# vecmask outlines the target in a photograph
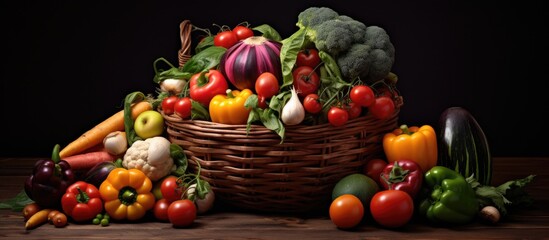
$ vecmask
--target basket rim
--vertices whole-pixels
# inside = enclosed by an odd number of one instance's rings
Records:
[[[398,96],[395,100],[396,105],[393,114],[386,119],[382,120],[375,119],[371,114],[363,115],[353,119],[350,119],[345,125],[337,127],[333,126],[329,123],[309,125],[300,124],[296,125],[284,125],[286,132],[295,133],[315,131],[320,131],[324,132],[331,131],[338,131],[346,127],[351,127],[364,124],[365,122],[386,121],[393,119],[399,115],[402,104],[402,97]],[[167,115],[161,109],[157,110],[161,113],[165,120],[170,123],[183,124],[192,124],[200,128],[217,129],[224,129],[232,131],[246,132],[248,125],[244,124],[226,124],[214,122],[208,120],[194,119],[183,119],[175,114]],[[263,125],[262,124],[252,123],[249,130],[248,135],[271,133],[275,133]]]

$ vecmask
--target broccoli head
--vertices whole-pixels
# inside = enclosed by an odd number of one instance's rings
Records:
[[[345,15],[339,15],[338,20],[345,22],[348,26],[349,30],[351,31],[353,42],[361,42],[365,40],[365,36],[366,30],[367,28],[365,24],[352,18]]]
[[[386,52],[388,56],[390,56],[391,60],[394,61],[394,57],[395,51],[394,47],[390,40],[390,38],[386,31],[382,28],[377,26],[370,26],[366,28],[365,35],[365,42],[366,44],[371,46],[375,49],[380,49]]]
[[[323,7],[310,7],[301,12],[298,16],[298,21],[296,25],[303,29],[306,29],[306,35],[308,40],[313,43],[318,50],[324,51],[335,57],[342,52],[347,50],[355,43],[364,42],[367,28],[365,24],[350,17],[345,15],[340,15],[331,8]]]
[[[371,50],[371,46],[364,44],[355,44],[347,51],[346,51],[337,58],[336,61],[340,69],[342,76],[348,79],[354,79],[358,77],[363,76],[368,74],[370,64],[369,63],[370,59],[369,57]]]
[[[336,58],[337,63],[340,68],[342,76],[350,81],[358,77],[362,80],[368,83],[372,83],[383,78],[388,75],[394,62],[395,52],[394,46],[391,42],[389,37],[385,30],[376,26],[370,26],[366,28],[364,37],[365,41],[361,43],[354,44],[345,52]]]
[[[308,41],[313,43],[318,50],[326,52],[336,60],[343,76],[350,81],[359,77],[363,80],[369,82],[373,82],[384,78],[390,71],[394,62],[395,50],[386,31],[382,28],[377,26],[367,26],[363,23],[345,15],[340,15],[332,9],[325,7],[311,7],[299,13],[297,26],[306,31],[305,34]]]
[[[310,7],[298,14],[298,21],[296,24],[299,28],[312,27],[328,20],[336,19],[340,15],[330,8],[324,7]]]
[[[337,56],[339,53],[349,49],[354,42],[353,39],[353,34],[349,25],[345,22],[335,19],[329,20],[321,24],[317,25],[310,30],[307,35],[315,44],[316,48],[321,51],[324,51],[328,53],[332,56]]]

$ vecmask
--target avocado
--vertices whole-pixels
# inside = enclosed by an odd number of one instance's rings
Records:
[[[365,208],[369,208],[370,201],[374,195],[377,191],[378,193],[379,187],[375,181],[366,175],[361,173],[355,173],[346,176],[339,180],[334,187],[332,193],[332,201],[338,197],[344,194],[352,194],[359,198]]]

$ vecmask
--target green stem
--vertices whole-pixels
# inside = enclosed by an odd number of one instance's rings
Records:
[[[235,96],[233,94],[231,89],[228,89],[226,90],[227,98],[235,98]]]
[[[133,204],[136,200],[137,199],[137,195],[136,190],[130,187],[124,187],[119,193],[119,198],[121,202],[125,205],[129,205]]]
[[[409,172],[409,170],[406,170],[399,166],[398,162],[396,160],[393,164],[390,175],[389,180],[392,183],[396,183],[404,181]]]
[[[60,145],[58,144],[56,144],[52,152],[52,156],[51,159],[54,163],[54,168],[53,166],[54,171],[53,175],[62,178],[62,176],[63,176],[61,167],[58,163],[61,161],[59,153],[60,149]]]
[[[51,158],[52,160],[55,164],[59,163],[60,159],[60,154],[59,156],[60,149],[60,145],[58,144],[56,144],[53,149]]]
[[[161,58],[156,59],[153,63],[153,68],[156,76],[157,75],[159,74],[157,67],[157,63],[160,61],[163,61],[164,62],[172,68],[176,68],[173,65],[164,58],[161,57]]]
[[[403,134],[411,135],[415,132],[411,132],[409,128],[406,124],[404,124],[400,126],[400,130],[401,129]]]
[[[90,199],[88,195],[77,186],[78,187],[76,187],[79,193],[77,194],[76,198],[79,203],[87,203],[89,200]]]
[[[209,83],[208,78],[204,75],[206,75],[206,72],[201,72],[197,80],[197,85],[198,87],[202,87]]]

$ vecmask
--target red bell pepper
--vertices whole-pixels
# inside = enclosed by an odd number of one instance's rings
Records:
[[[380,183],[384,189],[400,190],[406,192],[413,198],[417,195],[420,190],[422,186],[423,180],[423,173],[421,168],[417,162],[409,160],[401,160],[390,163],[385,167],[380,175]]]
[[[103,202],[100,194],[98,189],[92,184],[82,181],[77,181],[68,187],[66,191],[61,200],[62,210],[75,221],[78,222],[90,221],[103,211]]]
[[[226,91],[229,87],[227,81],[221,72],[217,70],[211,69],[207,73],[203,72],[197,73],[193,75],[190,79],[189,84],[189,92],[191,99],[192,99],[207,107],[214,96],[220,94],[225,95]]]

